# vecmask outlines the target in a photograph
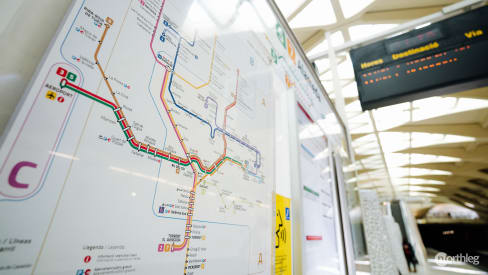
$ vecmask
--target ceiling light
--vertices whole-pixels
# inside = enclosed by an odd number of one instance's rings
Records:
[[[415,178],[395,178],[391,181],[395,182],[392,184],[397,185],[442,185],[446,185],[446,183],[441,181],[432,180],[428,180]]]
[[[435,192],[439,192],[440,190],[439,188],[429,187],[418,186],[400,185],[399,187],[398,185],[398,190],[409,191],[420,191],[418,192],[426,191]]]
[[[410,196],[427,197],[436,197],[437,195],[435,194],[423,192],[408,192],[409,197]]]

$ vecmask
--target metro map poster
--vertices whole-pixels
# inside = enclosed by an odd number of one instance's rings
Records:
[[[270,274],[272,267],[273,234],[274,95],[287,87],[281,65],[273,62],[273,53],[287,56],[275,29],[277,23],[271,8],[264,1],[103,0],[75,0],[31,82],[24,98],[2,139],[0,154],[0,274],[75,274],[79,275],[110,274]],[[290,62],[286,57],[278,62]]]

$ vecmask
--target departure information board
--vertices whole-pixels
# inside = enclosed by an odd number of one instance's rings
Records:
[[[362,47],[351,50],[350,55],[353,63],[360,100],[363,110],[371,109],[389,105],[436,95],[445,94],[486,85],[488,76],[488,67],[481,61],[488,60],[488,41],[487,37],[488,27],[488,7],[483,7],[407,33]]]

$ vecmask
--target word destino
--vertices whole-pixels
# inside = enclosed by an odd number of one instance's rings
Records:
[[[395,54],[392,54],[392,59],[395,60],[403,58],[420,53],[434,49],[439,47],[439,43],[438,42],[434,42],[417,48],[413,48],[403,52]],[[368,62],[361,63],[361,69],[363,69],[378,65],[384,63],[384,60],[382,58]]]

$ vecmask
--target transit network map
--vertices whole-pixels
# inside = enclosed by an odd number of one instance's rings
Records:
[[[296,68],[294,52],[268,3],[261,1],[112,0],[75,0],[30,84],[2,141],[0,154],[0,274],[68,274],[85,275],[108,274],[270,274],[272,270],[274,161],[274,97],[292,86],[293,78],[284,71]]]

